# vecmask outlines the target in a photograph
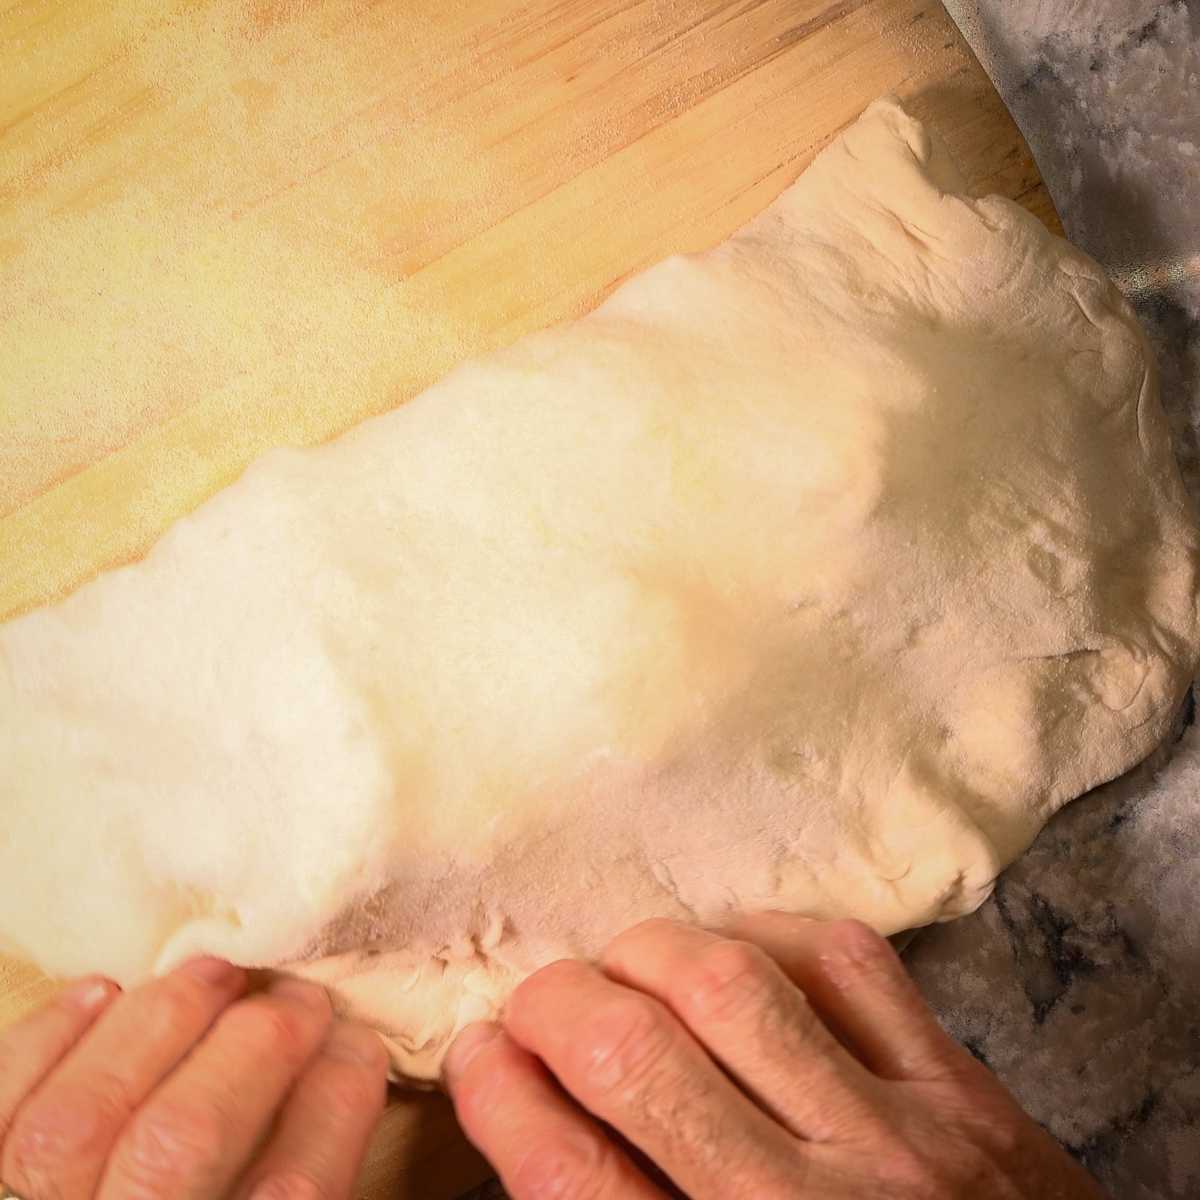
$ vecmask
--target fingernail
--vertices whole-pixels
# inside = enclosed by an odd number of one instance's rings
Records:
[[[313,1012],[323,1012],[328,1010],[329,1005],[324,989],[315,983],[288,977],[283,977],[272,982],[267,989],[268,993],[276,997],[296,1002]]]
[[[199,957],[182,965],[179,970],[213,987],[220,987],[230,983],[237,969],[226,961],[212,957]]]
[[[80,980],[74,983],[61,994],[61,999],[84,1010],[91,1010],[99,1007],[114,994],[115,985],[106,980],[93,978]]]
[[[345,1022],[336,1022],[322,1049],[323,1054],[342,1060],[375,1068],[381,1061],[381,1044],[377,1036],[367,1029]]]
[[[451,1046],[444,1063],[444,1070],[448,1080],[453,1081],[463,1074],[472,1060],[483,1046],[494,1040],[500,1032],[500,1026],[489,1022],[479,1022],[467,1026],[458,1034]]]

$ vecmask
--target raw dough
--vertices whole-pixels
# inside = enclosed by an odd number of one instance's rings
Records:
[[[0,629],[0,948],[63,975],[99,969],[130,985],[203,950],[246,964],[285,964],[329,983],[341,1008],[384,1032],[399,1074],[431,1078],[455,1027],[497,1011],[516,979],[558,955],[593,956],[617,930],[655,913],[711,925],[776,905],[815,916],[857,915],[885,933],[970,912],[1059,804],[1132,765],[1160,739],[1197,662],[1197,529],[1172,457],[1147,343],[1130,309],[1097,265],[1004,198],[972,200],[942,144],[884,97],[748,227],[710,253],[669,259],[627,283],[591,315],[460,367],[409,404],[319,449],[277,449],[167,534],[146,559]]]

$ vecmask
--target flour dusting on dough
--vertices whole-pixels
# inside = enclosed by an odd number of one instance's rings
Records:
[[[432,1079],[456,1027],[497,1012],[517,980],[558,955],[593,957],[619,929],[656,914],[713,926],[773,906],[821,917],[856,915],[886,933],[971,911],[1059,805],[1142,758],[1161,737],[1197,662],[1197,528],[1174,465],[1145,335],[1101,269],[1004,198],[971,199],[942,144],[884,97],[761,216],[712,252],[669,259],[628,282],[591,315],[461,366],[413,401],[321,448],[274,450],[163,538],[147,558],[0,629],[0,836],[8,877],[0,898],[0,948],[55,972],[105,971],[128,985],[203,951],[323,980],[341,1009],[384,1033],[399,1075]]]

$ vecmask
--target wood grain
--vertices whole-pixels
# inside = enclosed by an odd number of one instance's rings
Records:
[[[171,3],[23,0],[0,5],[0,617],[61,597],[104,570],[138,559],[171,523],[228,483],[269,446],[321,442],[407,399],[462,359],[590,309],[622,279],[670,253],[713,246],[760,210],[875,96],[892,90],[945,138],[976,192],[1007,194],[1061,232],[1035,163],[994,90],[937,0],[497,0],[450,6],[439,0]],[[395,1095],[365,1164],[359,1196],[446,1200],[483,1178],[487,1167],[464,1143],[443,1097]],[[0,959],[0,1027],[47,1000],[58,986],[28,968]]]

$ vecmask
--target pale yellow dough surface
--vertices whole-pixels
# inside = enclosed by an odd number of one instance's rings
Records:
[[[129,985],[203,950],[251,965],[285,965],[328,983],[341,1009],[385,1033],[398,1074],[432,1078],[455,1028],[498,1011],[520,977],[558,955],[594,956],[613,933],[651,914],[714,925],[773,906],[816,916],[856,915],[886,933],[971,911],[1058,805],[1141,759],[1161,737],[1197,663],[1197,529],[1173,460],[1147,342],[1128,306],[1097,265],[1004,198],[970,199],[944,149],[891,98],[883,98],[759,218],[712,252],[666,261],[628,282],[591,315],[460,367],[410,403],[321,448],[275,450],[161,539],[147,559],[0,628],[0,949],[63,975],[100,970]]]

